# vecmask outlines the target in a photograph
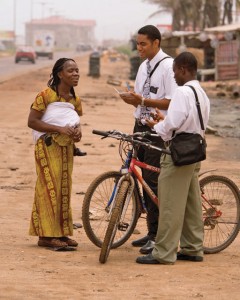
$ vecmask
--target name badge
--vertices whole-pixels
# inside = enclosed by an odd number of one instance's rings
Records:
[[[156,94],[157,94],[158,88],[159,87],[150,86],[150,92]]]

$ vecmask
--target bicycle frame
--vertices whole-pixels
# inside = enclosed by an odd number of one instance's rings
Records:
[[[138,160],[135,153],[134,149],[128,151],[127,158],[125,163],[122,167],[120,171],[122,175],[122,176],[119,181],[115,184],[112,195],[111,196],[109,200],[106,209],[107,211],[110,206],[115,199],[115,196],[123,180],[130,180],[131,183],[130,190],[129,190],[126,198],[125,207],[127,207],[129,203],[131,197],[136,183],[135,182],[134,178],[136,178],[140,183],[145,191],[146,191],[154,203],[158,206],[158,199],[157,197],[146,182],[142,177],[140,173],[137,171],[136,166],[140,168],[150,170],[157,173],[160,173],[160,168],[155,167],[147,164]],[[142,196],[140,194],[139,196],[141,203],[142,207],[147,213],[147,209]],[[123,207],[122,217],[124,218],[125,213],[125,209]],[[132,174],[135,174],[133,178]],[[111,214],[111,207],[109,213],[110,212]],[[140,193],[139,189],[138,190]]]
[[[154,203],[159,207],[159,200],[158,198],[143,178],[142,176],[136,168],[137,167],[142,169],[146,169],[160,174],[160,168],[147,164],[138,160],[135,149],[128,150],[127,158],[125,163],[122,167],[120,171],[122,176],[115,186],[112,194],[107,205],[106,210],[111,206],[111,204],[114,200],[120,185],[123,180],[131,180],[131,187],[128,192],[124,206],[127,207],[131,198],[134,188],[138,181],[135,182],[134,178],[139,181],[143,188],[147,193]],[[204,195],[203,191],[201,191],[202,205],[205,210],[207,210],[206,204],[213,209],[214,214],[210,218],[219,218],[222,214],[220,210],[216,210],[212,204],[208,200]],[[143,198],[141,194],[139,196],[141,207],[147,212],[147,209]],[[122,218],[124,218],[125,214],[125,210],[123,207]],[[211,170],[203,173],[199,175],[199,177],[206,173],[213,171]],[[209,217],[203,216],[203,220],[205,220]],[[111,207],[109,212],[111,213]],[[139,187],[138,192],[140,193]]]
[[[135,167],[136,166],[141,168],[144,169],[150,170],[157,173],[160,173],[160,168],[155,167],[142,162],[137,159],[133,157],[130,164],[129,171],[129,172],[134,174],[141,184],[144,189],[148,194],[151,198],[154,203],[158,206],[158,199],[157,197],[146,182],[142,177]]]

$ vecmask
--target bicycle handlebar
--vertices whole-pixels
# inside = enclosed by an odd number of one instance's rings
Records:
[[[161,147],[157,147],[151,144],[151,141],[148,141],[148,142],[135,139],[134,138],[134,137],[138,137],[143,138],[149,136],[159,136],[156,134],[152,134],[148,132],[137,132],[133,134],[132,135],[123,133],[115,130],[110,131],[106,131],[92,130],[92,133],[95,134],[100,135],[106,138],[107,137],[111,137],[120,140],[124,140],[129,142],[133,144],[138,144],[146,146],[150,148],[155,149],[163,153],[167,154],[171,154],[171,152],[169,150],[160,148]]]
[[[105,131],[93,130],[92,133],[98,135],[99,135],[106,137],[110,135],[108,134],[111,132],[107,131],[108,132]]]

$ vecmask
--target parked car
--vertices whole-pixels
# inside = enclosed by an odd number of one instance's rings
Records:
[[[92,46],[88,44],[78,43],[76,47],[76,51],[79,52],[84,51],[88,51],[92,50]]]
[[[16,50],[15,59],[15,63],[18,63],[20,61],[29,61],[33,63],[37,62],[36,61],[36,54],[33,48],[29,46],[21,46]]]

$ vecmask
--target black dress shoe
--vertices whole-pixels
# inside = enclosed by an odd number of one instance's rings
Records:
[[[177,260],[193,261],[194,262],[201,262],[203,261],[203,257],[201,256],[192,256],[183,254],[179,252],[177,254]]]
[[[154,247],[155,243],[154,241],[150,240],[142,247],[140,247],[142,248],[138,251],[143,254],[147,254],[151,253]]]
[[[137,257],[136,262],[140,264],[159,264],[161,263],[157,260],[153,258],[152,254],[149,254],[145,256]]]
[[[76,156],[86,156],[87,154],[87,153],[82,151],[78,148],[74,148],[74,150],[73,155]]]
[[[149,237],[148,235],[140,239],[136,240],[132,242],[132,246],[137,247],[141,247],[145,245],[150,239],[150,235]]]

